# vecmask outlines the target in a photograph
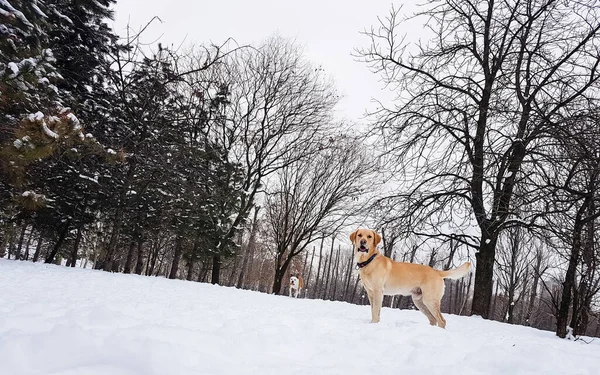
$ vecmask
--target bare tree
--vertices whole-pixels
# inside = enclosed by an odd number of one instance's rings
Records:
[[[369,157],[357,141],[342,135],[332,135],[322,140],[309,159],[300,159],[282,169],[274,186],[268,190],[266,211],[271,234],[276,246],[276,260],[273,293],[280,293],[282,279],[292,259],[299,254],[312,242],[334,235],[357,211],[364,202],[355,198],[368,192],[369,187],[374,185],[373,177],[374,167]]]
[[[222,230],[217,247],[214,251],[212,282],[219,282],[221,257],[232,253],[231,242],[241,224],[245,221],[263,187],[265,178],[297,161],[305,158],[316,143],[321,142],[338,98],[331,84],[323,75],[322,70],[314,67],[304,59],[298,47],[289,41],[274,36],[257,49],[240,49],[224,58],[225,64],[215,64],[213,69],[199,70],[197,75],[189,75],[186,79],[191,88],[201,88],[208,96],[206,100],[226,89],[229,104],[204,131],[209,138],[224,148],[228,160],[241,166],[243,173],[241,185],[244,193],[237,207],[237,211],[228,222],[221,223]]]
[[[552,194],[549,206],[558,214],[555,220],[559,225],[555,227],[553,233],[566,250],[562,255],[567,263],[560,300],[557,304],[557,336],[565,338],[568,324],[580,335],[589,316],[591,299],[598,291],[598,252],[595,239],[596,235],[595,222],[600,216],[600,191],[600,149],[598,127],[599,122],[596,108],[580,110],[575,116],[569,116],[557,132],[557,152],[547,173],[548,183],[556,189]]]
[[[401,19],[396,9],[378,27],[366,32],[372,43],[370,48],[359,51],[360,55],[385,82],[399,91],[395,106],[382,105],[375,115],[378,120],[376,125],[386,144],[385,156],[399,167],[394,171],[399,178],[397,192],[381,202],[391,209],[398,209],[399,223],[416,233],[458,240],[476,249],[476,270],[472,312],[487,318],[489,312],[497,240],[503,230],[514,225],[534,226],[544,212],[514,212],[515,204],[529,203],[540,195],[528,195],[528,189],[521,188],[522,196],[515,194],[515,187],[526,182],[523,165],[536,157],[536,149],[541,147],[549,129],[555,126],[561,112],[578,101],[583,100],[598,80],[597,68],[600,61],[597,51],[599,23],[598,8],[586,3],[554,1],[503,1],[429,1],[410,21],[425,20],[427,29],[434,34],[427,43],[412,44],[397,35]],[[478,236],[469,235],[474,227],[480,232]]]

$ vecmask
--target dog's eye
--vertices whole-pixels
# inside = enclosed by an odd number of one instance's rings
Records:
[[[372,236],[370,235],[368,235],[367,238],[372,238]]]
[[[362,234],[358,234],[358,237],[362,237]]]

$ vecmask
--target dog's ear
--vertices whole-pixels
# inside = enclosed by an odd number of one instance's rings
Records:
[[[350,234],[350,239],[352,243],[354,243],[358,230],[354,231],[354,232]]]
[[[377,232],[373,230],[374,238],[374,245],[376,246],[381,241],[381,237]]]

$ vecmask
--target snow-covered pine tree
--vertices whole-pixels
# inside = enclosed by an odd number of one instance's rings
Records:
[[[12,132],[23,117],[28,114],[43,111],[54,106],[54,101],[58,99],[58,90],[54,83],[60,78],[54,67],[55,59],[48,43],[46,9],[44,4],[36,0],[1,0],[0,5],[0,63],[2,67],[0,74],[0,129],[0,142],[4,142],[13,136]]]
[[[58,90],[54,83],[60,76],[54,69],[55,58],[49,48],[46,21],[46,5],[36,0],[1,0],[0,5],[0,79],[0,208],[0,247],[4,248],[5,234],[13,231],[14,224],[19,222],[18,214],[31,208],[31,204],[35,205],[43,203],[43,195],[38,193],[21,195],[30,191],[26,188],[24,169],[26,165],[40,157],[49,155],[45,151],[54,149],[45,144],[47,134],[60,135],[60,132],[47,132],[48,126],[45,115],[49,108],[53,108],[59,100]],[[46,128],[29,125],[38,119],[45,122]],[[28,115],[34,116],[34,121],[29,121]],[[39,146],[35,141],[44,141]]]
[[[104,82],[109,63],[106,61],[112,48],[116,46],[117,36],[106,23],[114,18],[111,7],[116,0],[44,0],[48,7],[47,16],[47,34],[54,56],[56,60],[54,64],[62,78],[56,84],[65,97],[64,101],[77,115],[80,120],[86,124],[86,128],[99,137],[94,128],[95,123],[104,120],[111,101]]]
[[[91,220],[96,196],[101,193],[97,167],[107,160],[117,160],[123,155],[105,153],[92,135],[83,131],[78,113],[89,131],[94,132],[94,125],[103,119],[106,112],[100,109],[110,103],[105,93],[100,72],[105,68],[104,59],[110,45],[109,40],[116,39],[104,21],[112,15],[108,7],[113,0],[77,1],[52,0],[44,1],[1,0],[0,5],[0,61],[5,67],[0,78],[0,125],[4,131],[0,133],[2,183],[0,187],[0,200],[6,209],[2,213],[2,224],[13,223],[28,225],[30,221],[39,230],[60,234],[54,249],[58,250],[71,224],[78,226]],[[40,209],[51,201],[51,207]],[[75,107],[75,112],[66,106]]]
[[[104,81],[109,64],[106,60],[111,50],[116,44],[117,37],[106,23],[113,15],[110,7],[114,0],[46,0],[47,12],[47,35],[56,60],[54,64],[62,78],[55,83],[62,96],[63,104],[69,106],[85,126],[87,131],[103,141],[110,137],[103,133],[104,128],[101,124],[107,120],[108,110],[116,98],[110,96]],[[90,153],[80,147],[58,157],[49,159],[45,163],[45,170],[39,171],[39,175],[52,175],[52,179],[41,179],[42,187],[55,202],[50,210],[43,210],[38,213],[38,227],[47,227],[49,233],[60,233],[73,230],[73,234],[83,232],[86,226],[97,219],[98,211],[110,202],[110,192],[105,186],[110,183],[109,178],[103,178],[105,170],[116,161],[123,160],[123,153],[109,148],[105,154]],[[68,258],[68,264],[74,266],[77,257],[79,241],[75,241],[68,249],[62,249],[62,255]],[[56,243],[46,260],[51,263],[60,249],[60,234]]]

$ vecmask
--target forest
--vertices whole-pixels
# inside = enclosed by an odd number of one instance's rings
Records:
[[[116,0],[0,0],[0,159],[0,258],[210,283],[285,295],[290,274],[302,274],[306,287],[300,297],[368,304],[358,278],[348,234],[358,226],[374,228],[383,236],[380,252],[396,260],[426,264],[439,269],[451,269],[467,259],[475,264],[472,274],[460,281],[447,280],[442,311],[555,331],[560,338],[600,337],[600,228],[594,226],[600,216],[600,7],[597,1],[511,0],[500,2],[477,0],[426,1],[413,15],[396,6],[363,32],[364,45],[347,52],[395,94],[393,100],[384,100],[359,124],[339,118],[335,111],[341,93],[317,61],[309,61],[296,41],[275,34],[256,45],[239,45],[234,35],[218,44],[184,44],[177,46],[143,42],[145,30],[156,18],[119,36],[110,26]],[[409,297],[384,298],[384,307],[414,308]],[[427,29],[430,39],[415,41],[405,36],[412,27]]]

